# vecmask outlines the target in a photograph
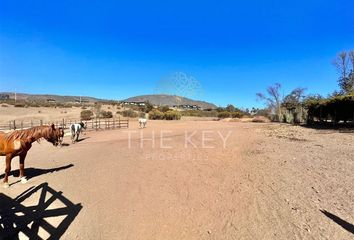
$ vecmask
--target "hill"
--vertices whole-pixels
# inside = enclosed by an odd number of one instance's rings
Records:
[[[54,100],[55,102],[64,103],[75,102],[79,102],[81,97],[81,102],[91,102],[104,101],[104,100],[92,97],[84,96],[66,96],[50,94],[32,94],[20,93],[16,93],[16,96],[17,100],[32,101],[41,101]],[[0,96],[4,96],[8,95],[10,99],[15,99],[15,95],[14,93],[6,92],[0,92]]]
[[[208,102],[202,101],[194,100],[187,98],[173,95],[155,94],[153,95],[144,95],[132,97],[129,98],[122,101],[129,102],[144,102],[148,101],[154,105],[166,105],[170,106],[179,105],[195,105],[205,109],[209,109],[207,108],[214,109],[218,107],[214,104]]]

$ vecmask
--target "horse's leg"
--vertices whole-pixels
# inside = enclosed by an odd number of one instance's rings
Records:
[[[72,132],[71,137],[72,143],[75,143],[75,133]]]
[[[27,153],[27,152],[24,153],[19,156],[19,160],[20,166],[19,164],[20,171],[19,169],[20,174],[19,177],[21,181],[21,183],[26,183],[27,181],[27,180],[24,174],[24,163]]]
[[[79,139],[79,132],[77,132],[76,137],[76,141],[80,140]]]
[[[13,157],[11,154],[7,154],[6,157],[6,161],[5,174],[3,182],[4,182],[4,188],[8,188],[9,186],[8,181],[8,177],[10,173],[11,169],[11,161]]]

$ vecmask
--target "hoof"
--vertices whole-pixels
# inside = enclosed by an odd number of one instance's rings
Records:
[[[5,188],[9,188],[10,187],[9,183],[4,183],[3,186]]]
[[[24,184],[28,182],[29,181],[25,178],[27,177],[21,177],[20,180],[22,184]]]

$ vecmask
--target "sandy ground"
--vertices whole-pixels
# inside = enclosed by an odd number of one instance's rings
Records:
[[[11,187],[7,189],[0,188],[0,199],[8,199],[0,202],[2,211],[19,195],[31,187],[47,182],[52,192],[56,192],[74,204],[81,204],[79,210],[63,206],[55,195],[35,193],[13,201],[25,207],[34,206],[41,214],[28,213],[28,219],[38,219],[29,225],[32,232],[47,237],[60,228],[63,233],[62,239],[239,239],[353,239],[354,207],[354,134],[336,131],[310,129],[285,125],[205,121],[150,121],[146,129],[140,130],[132,123],[130,128],[131,140],[129,145],[127,129],[87,133],[80,142],[71,145],[68,137],[64,141],[70,145],[56,148],[43,141],[40,145],[35,143],[27,158],[27,173],[31,177],[26,184],[20,184],[14,176],[10,177]],[[63,225],[58,225],[63,219],[63,214],[75,216]],[[13,168],[18,169],[18,160],[14,159]],[[11,220],[11,213],[3,215]],[[3,169],[4,161],[0,161],[0,168]],[[185,139],[195,132],[186,143]],[[43,216],[52,216],[42,220]]]

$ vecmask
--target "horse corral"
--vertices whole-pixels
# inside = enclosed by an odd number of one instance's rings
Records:
[[[10,180],[11,187],[3,190],[6,195],[14,198],[31,187],[46,182],[54,189],[62,191],[69,200],[82,203],[82,209],[70,226],[62,235],[62,239],[285,239],[298,239],[351,239],[350,225],[338,225],[338,218],[345,223],[353,223],[354,193],[349,187],[354,181],[353,174],[354,134],[328,130],[320,131],[301,127],[268,123],[264,124],[208,121],[193,122],[189,121],[149,121],[149,128],[139,130],[139,123],[132,124],[129,129],[119,129],[111,131],[89,131],[79,143],[54,148],[44,141],[34,145],[27,157],[29,181],[24,185]],[[37,200],[28,198],[27,206],[35,205]],[[64,143],[70,143],[70,136],[64,136]],[[18,172],[13,170],[12,175],[18,176]]]

